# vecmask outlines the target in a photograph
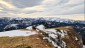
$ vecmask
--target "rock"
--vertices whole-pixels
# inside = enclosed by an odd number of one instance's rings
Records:
[[[48,40],[48,42],[50,42],[55,48],[83,48],[83,43],[82,43],[82,39],[81,36],[78,33],[76,33],[74,28],[66,28],[66,27],[53,28],[53,32],[52,29],[44,29],[44,30],[40,30],[39,32],[41,32],[44,40]],[[54,31],[56,31],[54,32]],[[55,32],[57,32],[55,33]],[[51,30],[51,31],[50,30]]]
[[[33,26],[30,26],[25,29],[32,30],[33,30],[32,27]]]

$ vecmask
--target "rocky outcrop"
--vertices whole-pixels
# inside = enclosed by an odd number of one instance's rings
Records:
[[[54,47],[55,48],[83,48],[83,45],[81,36],[77,33],[75,31],[72,27],[66,28],[68,27],[58,27],[60,28],[47,29],[39,30],[38,28],[38,33],[41,34],[41,35],[44,41],[45,40],[46,40],[51,43]]]

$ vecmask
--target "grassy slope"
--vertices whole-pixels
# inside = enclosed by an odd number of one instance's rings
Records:
[[[0,37],[0,48],[31,48],[29,47],[34,48],[53,48],[49,42],[45,42],[45,40],[42,40],[40,36],[38,35],[33,35],[35,36],[24,37],[4,37]],[[23,38],[23,42],[22,39],[22,38]],[[24,46],[23,44],[24,42]]]
[[[39,35],[33,35],[35,36],[24,37],[4,37],[0,37],[0,48],[31,48],[29,47],[34,48],[53,48],[53,47],[50,43],[45,40],[42,40],[42,37]],[[78,43],[80,42],[76,42],[76,45],[75,42],[73,39],[75,38],[72,36],[76,36],[77,34],[76,35],[74,29],[70,27],[71,28],[59,27],[57,28],[53,28],[55,29],[64,30],[68,31],[68,35],[70,35],[65,37],[67,38],[61,40],[64,40],[67,44],[68,42],[68,47],[70,48],[74,48],[72,47],[77,48],[78,48],[78,44],[80,46]],[[26,29],[21,29],[24,30]],[[23,38],[23,42],[22,39],[22,38]],[[69,40],[68,38],[69,36]],[[24,46],[23,44],[24,42]],[[80,40],[81,40],[81,39],[80,38]]]

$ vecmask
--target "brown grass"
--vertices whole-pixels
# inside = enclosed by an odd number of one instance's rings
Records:
[[[45,40],[42,40],[41,37],[42,36],[36,35],[32,36],[27,37],[29,36],[25,37],[0,37],[0,48],[53,48],[53,47],[50,43]]]

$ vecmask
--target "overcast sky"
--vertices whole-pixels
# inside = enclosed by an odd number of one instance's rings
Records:
[[[0,17],[51,17],[66,18],[78,20],[76,19],[80,20],[83,20],[84,18],[84,0],[0,0]]]

